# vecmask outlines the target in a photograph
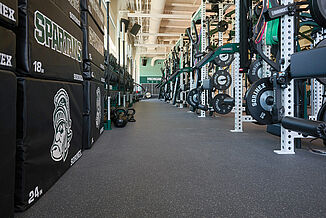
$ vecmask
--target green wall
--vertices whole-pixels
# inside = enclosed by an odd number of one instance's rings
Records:
[[[163,69],[164,63],[163,65],[164,60],[156,60],[154,66],[151,66],[151,64],[152,58],[145,58],[147,59],[147,63],[146,66],[143,66],[143,58],[141,58],[140,61],[140,83],[159,83],[160,80],[162,76],[161,69],[162,67]]]

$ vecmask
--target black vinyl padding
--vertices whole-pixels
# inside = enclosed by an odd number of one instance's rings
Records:
[[[0,69],[12,71],[15,71],[16,67],[16,37],[14,32],[13,31],[0,26]]]
[[[326,75],[326,66],[324,61],[326,54],[326,47],[320,47],[322,48],[317,48],[309,50],[299,52],[295,53],[291,56],[291,67],[290,74],[291,78],[312,78],[325,77]]]
[[[84,79],[89,80],[93,80],[93,81],[105,83],[106,75],[106,71],[105,71],[98,67],[94,64],[91,62],[84,62],[84,66],[83,75]]]
[[[53,184],[75,163],[80,156],[82,147],[82,126],[83,88],[81,84],[28,78],[18,78],[17,110],[17,136],[16,169],[15,209],[22,212],[31,206],[50,189]],[[31,194],[29,194],[37,188],[39,193],[43,193],[38,197],[31,198]]]
[[[82,27],[83,37],[83,60],[87,62],[91,62],[93,63],[100,68],[104,70],[104,59],[105,55],[104,50],[104,35],[100,30],[95,23],[93,19],[87,11],[82,11],[81,14]]]
[[[83,85],[84,93],[84,98],[83,121],[83,149],[90,149],[93,145],[99,138],[104,131],[104,102],[106,94],[104,84],[91,81],[84,81]]]
[[[284,117],[282,120],[282,126],[287,129],[301,133],[304,135],[309,136],[307,135],[312,136],[324,139],[326,139],[326,124],[325,122],[309,120],[293,117]]]
[[[58,6],[51,1],[37,0],[19,0],[19,18],[20,20],[17,33],[17,71],[19,75],[35,77],[35,78],[56,80],[76,82],[82,82],[82,31]],[[41,63],[41,71],[36,67],[37,63]]]
[[[16,77],[14,73],[8,71],[0,70],[0,102],[1,100],[0,109],[0,217],[13,217],[14,209],[14,195],[15,173],[16,129],[16,100],[17,86]]]
[[[81,10],[89,12],[98,27],[103,34],[104,34],[104,23],[105,21],[103,12],[101,11],[101,7],[98,0],[80,0],[81,6]]]
[[[18,23],[18,0],[1,0],[0,3],[0,26],[4,26],[6,27],[14,30],[17,27]]]

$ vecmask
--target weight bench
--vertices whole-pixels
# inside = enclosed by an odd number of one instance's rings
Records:
[[[296,53],[291,56],[291,60],[290,77],[293,78],[313,78],[326,77],[326,65],[324,61],[324,60],[326,56],[326,47],[320,47],[322,48],[317,48],[309,50]]]

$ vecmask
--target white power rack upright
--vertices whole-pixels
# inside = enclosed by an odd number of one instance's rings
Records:
[[[180,93],[180,101],[179,108],[183,108],[184,103],[185,99],[185,93],[183,88],[184,84],[184,79],[185,75],[184,74],[186,73],[181,73],[180,76],[180,86],[182,89]],[[184,67],[184,35],[182,34],[181,33],[179,46],[180,48],[180,69],[183,69]]]
[[[240,55],[239,53],[235,53],[234,68],[234,87],[235,91],[234,93],[235,103],[234,114],[235,118],[234,121],[234,130],[230,130],[233,132],[243,132],[243,84],[242,75],[240,72]],[[235,23],[234,21],[235,27],[235,43],[240,43],[240,0],[235,0]]]
[[[281,56],[282,62],[281,67],[281,71],[283,75],[290,64],[290,60],[291,56],[294,52],[294,32],[295,34],[294,16],[285,15],[281,19]],[[295,143],[294,142],[295,138],[299,137],[299,134],[281,127],[281,150],[275,150],[275,153],[280,154],[294,154]],[[294,117],[294,81],[292,80],[287,87],[287,88],[282,91],[282,106],[284,109],[284,115]],[[280,5],[287,5],[292,4],[295,0],[282,0]]]
[[[201,52],[204,52],[207,47],[207,43],[208,39],[207,38],[207,30],[206,11],[206,2],[205,0],[201,0],[201,42]],[[207,64],[201,68],[201,82],[208,78],[208,66]],[[208,91],[206,90],[202,92],[201,101],[202,101],[201,103],[202,105],[206,105],[208,96]],[[200,116],[201,117],[206,117],[206,112],[202,110]]]

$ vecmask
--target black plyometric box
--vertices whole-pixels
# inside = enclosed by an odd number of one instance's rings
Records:
[[[17,107],[17,139],[16,162],[15,208],[19,211],[24,211],[36,202],[82,155],[82,129],[83,119],[82,115],[83,101],[83,88],[82,84],[29,78],[18,78]]]
[[[0,69],[12,71],[15,71],[16,67],[16,37],[13,31],[10,30],[0,26]]]
[[[89,15],[90,14],[86,11],[82,11],[81,14],[82,25],[83,37],[83,58],[84,62],[91,62],[103,70],[105,69],[104,66],[104,60],[105,56],[104,51],[104,35],[96,25],[94,21]]]
[[[83,82],[82,71],[82,31],[58,6],[51,1],[37,0],[19,0],[19,24],[17,34],[17,74],[24,76],[28,76],[43,79],[77,82]]]
[[[99,4],[99,1],[97,0],[80,0],[81,2],[81,10],[89,12],[89,13],[94,20],[96,24],[102,33],[104,33],[104,14]]]
[[[17,83],[15,74],[11,72],[3,70],[0,70],[0,98],[1,102],[0,109],[0,150],[1,148],[0,157],[0,213],[0,217],[13,217],[14,209],[14,195],[15,173],[15,162],[16,140],[16,103]]]
[[[3,26],[13,29],[17,26],[18,22],[18,0],[1,0],[0,3],[0,25]]]
[[[83,122],[83,149],[90,149],[104,131],[104,102],[106,94],[104,84],[96,82],[90,81],[84,81],[83,86],[84,84],[84,113]]]

